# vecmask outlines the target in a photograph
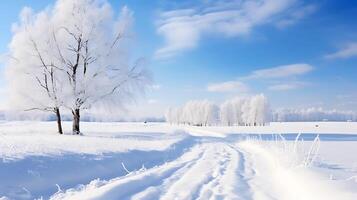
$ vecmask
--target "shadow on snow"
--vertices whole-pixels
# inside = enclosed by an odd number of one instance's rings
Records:
[[[122,165],[123,162],[127,170],[132,171],[138,170],[143,167],[150,168],[176,159],[197,142],[197,138],[190,136],[186,136],[185,138],[172,145],[167,149],[162,151],[145,151],[135,150],[127,152],[113,153],[107,153],[100,155],[72,154],[65,154],[61,156],[32,156],[21,160],[9,162],[0,162],[0,196],[6,196],[12,199],[30,199],[42,197],[46,199],[58,190],[56,183],[63,189],[75,187],[79,183],[88,183],[94,179],[103,179],[107,180],[128,174]]]

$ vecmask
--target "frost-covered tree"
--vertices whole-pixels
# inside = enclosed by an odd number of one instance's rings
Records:
[[[63,106],[63,94],[61,78],[62,73],[60,68],[56,63],[54,56],[54,44],[51,35],[45,33],[52,27],[45,12],[33,15],[29,9],[25,7],[20,16],[20,22],[14,26],[14,34],[11,42],[9,46],[11,59],[8,60],[6,73],[9,84],[8,83],[9,102],[16,108],[24,109],[28,111],[33,110],[40,110],[54,113],[56,117],[58,132],[63,134],[61,120],[60,107]]]
[[[234,124],[237,125],[243,125],[243,117],[242,119],[243,111],[243,107],[244,103],[248,100],[245,98],[237,97],[230,100],[228,101],[230,101],[232,105],[233,115]]]
[[[173,116],[174,108],[170,107],[168,108],[167,109],[165,113],[165,117],[166,121],[167,122],[171,124],[175,123],[174,122]]]
[[[193,125],[198,126],[205,126],[210,125],[217,124],[219,120],[219,110],[218,106],[206,100],[201,100],[203,101],[194,100],[196,101],[189,101],[181,107],[177,108],[170,108],[166,111],[165,118],[166,116],[166,121],[170,123],[181,124]]]
[[[204,101],[203,104],[204,113],[203,114],[203,119],[204,119],[203,123],[205,126],[210,125],[214,125],[218,123],[219,121],[219,107],[213,103],[208,101]]]
[[[254,96],[251,100],[251,109],[254,111],[251,111],[254,117],[254,125],[264,125],[265,123],[270,121],[271,116],[270,112],[271,113],[268,101],[266,97],[262,94]]]
[[[50,52],[48,62],[55,67],[57,73],[56,77],[61,84],[61,101],[66,108],[70,109],[73,115],[73,134],[80,134],[80,110],[89,109],[93,106],[99,103],[113,105],[121,105],[124,100],[132,97],[135,91],[144,87],[148,80],[148,75],[142,67],[142,59],[130,64],[130,59],[127,52],[128,46],[128,41],[130,34],[129,30],[132,19],[131,13],[125,6],[122,10],[120,16],[115,16],[111,6],[106,1],[94,0],[80,0],[76,1],[68,0],[58,0],[52,9],[50,8],[35,14],[27,11],[27,17],[35,19],[33,23],[42,28],[41,22],[45,21],[47,30],[43,30],[42,37],[48,39],[46,41],[49,45],[43,47],[42,52]],[[22,48],[20,45],[13,48]]]
[[[225,125],[231,126],[232,125],[242,125],[243,123],[243,106],[247,99],[246,99],[238,97],[231,99],[227,100],[221,104],[220,115],[221,123]]]
[[[235,118],[234,107],[231,101],[229,100],[221,104],[220,109],[220,119],[222,124],[225,125],[230,126],[234,125],[235,121]]]
[[[242,121],[243,125],[247,126],[251,125],[252,119],[251,113],[252,114],[251,110],[251,106],[250,99],[248,99],[243,103],[242,108]]]
[[[243,122],[245,125],[252,126],[261,125],[265,125],[265,123],[270,122],[270,118],[271,112],[270,110],[268,101],[266,97],[262,94],[260,94],[252,97],[245,101],[245,102],[242,107],[242,116]]]

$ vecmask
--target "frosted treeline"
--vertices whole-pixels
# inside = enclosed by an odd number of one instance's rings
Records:
[[[350,111],[327,110],[325,110],[321,108],[309,108],[307,109],[284,109],[276,110],[273,114],[273,121],[282,122],[304,121],[357,121],[357,113]]]
[[[271,116],[271,112],[267,98],[262,94],[247,98],[242,98],[238,97],[228,100],[224,102],[220,105],[210,102],[206,100],[198,100],[190,101],[183,105],[182,107],[170,108],[167,110],[165,118],[166,118],[167,122],[175,124],[185,124],[198,126],[217,125],[225,125],[230,126],[237,125],[254,126],[258,126],[264,125],[270,122]]]
[[[227,100],[220,104],[216,104],[207,100],[193,100],[189,101],[180,107],[172,107],[168,109],[165,115],[166,121],[172,124],[183,124],[199,126],[221,125],[230,126],[260,126],[268,124],[270,122],[285,122],[308,121],[357,121],[357,113],[350,111],[328,110],[320,108],[294,109],[280,109],[273,111],[270,109],[268,99],[262,94],[246,98],[237,97]]]

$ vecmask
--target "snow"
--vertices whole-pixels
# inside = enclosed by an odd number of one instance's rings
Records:
[[[269,126],[261,127],[198,127],[170,125],[165,123],[98,123],[90,122],[82,124],[83,136],[59,135],[55,133],[53,122],[1,122],[0,127],[0,195],[0,199],[32,199],[36,198],[53,199],[87,199],[216,199],[254,199],[258,200],[281,199],[297,200],[316,199],[330,200],[334,199],[351,200],[357,199],[357,157],[352,153],[357,151],[357,123],[352,122],[294,123],[273,123]],[[319,133],[320,140],[312,141],[310,133]],[[64,122],[64,130],[70,130],[70,122]],[[275,133],[283,133],[280,135],[270,136]],[[302,133],[297,140],[297,133]],[[247,134],[251,137],[240,137]]]
[[[164,150],[179,139],[176,137],[169,137],[171,136],[162,137],[160,132],[153,132],[149,135],[146,133],[145,135],[138,133],[130,132],[130,126],[126,126],[127,133],[123,133],[124,129],[120,127],[121,131],[120,134],[115,134],[119,127],[114,125],[103,126],[103,124],[97,123],[84,123],[84,132],[86,132],[88,137],[75,136],[69,135],[58,135],[49,130],[55,126],[54,123],[38,122],[34,124],[30,123],[15,123],[12,122],[0,125],[1,132],[0,137],[0,156],[4,161],[20,159],[29,156],[57,156],[65,154],[79,154],[100,155],[106,153],[123,152],[127,152],[131,150],[140,150],[144,151],[157,150]],[[89,131],[90,127],[98,127],[93,130],[101,130],[101,134],[94,131]],[[145,140],[139,139],[146,136]],[[64,123],[69,127],[70,123]],[[27,130],[24,134],[23,130]]]
[[[349,134],[353,135],[357,134],[357,123],[353,122],[272,122],[266,126],[214,126],[204,127],[180,126],[183,127],[187,127],[194,135],[197,131],[197,135],[206,135],[206,134],[225,137],[229,134],[238,134],[236,133],[245,134],[250,134],[254,133],[259,134],[273,134],[271,133],[280,134],[278,133],[284,134],[291,133],[296,134],[300,133],[311,134]]]
[[[253,161],[254,166],[249,166],[254,169],[255,173],[259,173],[259,176],[255,176],[251,182],[251,185],[254,191],[257,191],[252,199],[287,199],[291,200],[300,199],[322,199],[326,200],[345,199],[353,199],[357,198],[357,193],[352,191],[344,190],[339,184],[335,184],[328,178],[319,173],[307,168],[300,164],[296,164],[296,158],[293,158],[294,154],[287,154],[285,151],[283,155],[280,149],[276,149],[276,146],[263,145],[249,142],[243,144],[243,149],[255,157],[248,159]]]

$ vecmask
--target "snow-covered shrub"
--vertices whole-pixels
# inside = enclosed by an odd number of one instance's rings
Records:
[[[282,134],[276,134],[272,140],[273,141],[268,142],[259,138],[247,138],[246,141],[242,142],[243,146],[251,148],[255,148],[255,150],[259,150],[261,154],[265,154],[269,153],[273,163],[278,164],[288,169],[304,167],[303,168],[309,167],[316,163],[320,147],[320,140],[318,134],[313,141],[309,142],[304,141],[300,133],[296,137],[294,141],[287,141]]]

